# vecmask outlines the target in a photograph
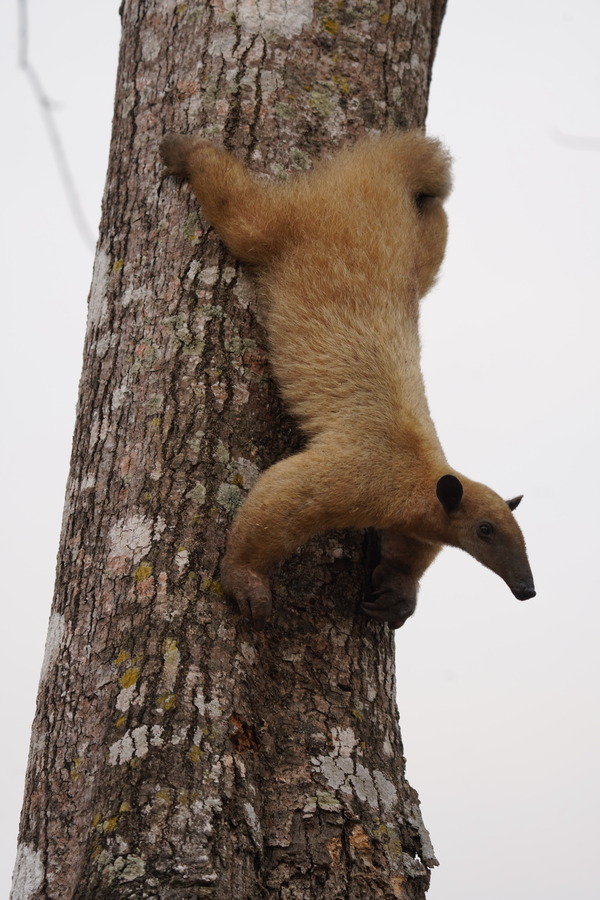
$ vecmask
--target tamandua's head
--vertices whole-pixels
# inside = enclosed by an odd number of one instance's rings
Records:
[[[504,500],[485,485],[460,478],[453,474],[445,474],[437,481],[436,490],[437,498],[442,507],[444,523],[443,530],[448,544],[461,548],[501,577],[507,584],[517,599],[524,600],[534,597],[536,593],[522,532],[512,513],[522,498]]]

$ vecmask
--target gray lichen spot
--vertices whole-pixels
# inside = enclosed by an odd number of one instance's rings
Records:
[[[350,780],[359,799],[364,802],[366,801],[374,809],[378,809],[378,793],[369,770],[357,762],[356,769],[356,775],[351,776]]]
[[[309,105],[317,116],[324,119],[331,117],[337,107],[337,99],[331,94],[324,91],[314,90],[309,93]]]
[[[242,499],[242,493],[239,486],[230,484],[224,483],[220,485],[217,494],[217,501],[221,507],[232,513],[236,511],[240,504]]]
[[[177,347],[182,347],[185,353],[191,355],[200,355],[204,348],[204,320],[200,320],[197,331],[191,331],[187,321],[181,314],[173,317],[169,317],[163,320],[163,324],[170,333],[174,342]]]
[[[49,670],[54,664],[58,656],[65,632],[65,620],[64,616],[56,612],[51,613],[46,643],[45,652],[40,679],[40,681],[43,681]]]
[[[186,283],[193,283],[197,276],[200,269],[200,262],[198,259],[194,259],[190,264],[186,274],[185,279]]]
[[[230,353],[239,356],[244,352],[244,344],[243,340],[239,334],[237,334],[227,339],[224,342],[225,349]]]
[[[163,727],[159,725],[153,725],[151,731],[152,735],[150,739],[150,743],[154,746],[160,747],[164,744],[164,740],[162,737]]]
[[[126,118],[134,107],[136,99],[136,93],[135,88],[132,82],[125,82],[123,88],[123,94],[124,98],[121,105],[121,117]]]
[[[186,569],[189,565],[189,551],[184,548],[180,548],[177,552],[175,556],[175,564],[177,568],[180,575],[183,574]]]
[[[186,219],[181,228],[182,233],[184,238],[193,242],[197,240],[198,235],[202,229],[202,224],[199,215],[196,213],[191,213]]]
[[[399,84],[392,89],[392,99],[395,104],[399,104],[401,101],[403,96],[403,92],[402,88]]]
[[[186,494],[186,498],[191,500],[201,506],[205,503],[206,497],[206,487],[201,482],[197,482],[195,486]]]
[[[240,306],[244,309],[248,308],[250,299],[255,295],[256,291],[255,284],[251,279],[250,275],[241,270],[239,276],[239,277],[233,290],[234,295]]]
[[[216,283],[218,276],[219,270],[217,266],[208,266],[204,267],[200,273],[200,279],[203,284],[207,286],[212,286]]]
[[[242,642],[240,645],[240,650],[243,656],[246,660],[252,664],[256,662],[257,655],[254,647],[248,643]]]
[[[310,156],[299,148],[293,147],[290,152],[290,160],[294,166],[301,170],[307,171],[311,169],[313,165],[313,162]]]
[[[163,644],[163,655],[164,663],[162,675],[162,685],[165,691],[173,691],[177,679],[177,675],[181,659],[181,654],[175,640],[171,639],[166,639]]]
[[[235,467],[237,472],[242,478],[243,482],[243,486],[247,489],[251,488],[256,482],[260,474],[258,466],[252,461],[239,456],[235,461]]]
[[[131,731],[126,732],[123,737],[113,743],[109,749],[108,761],[111,766],[121,765],[130,762],[134,756],[140,759],[145,758],[149,751],[148,742],[148,725],[141,725]]]
[[[304,817],[306,818],[314,815],[317,809],[317,797],[313,796],[308,798],[303,808]]]
[[[131,732],[135,748],[135,753],[138,758],[144,758],[148,752],[148,744],[147,739],[148,725],[142,725],[132,730]]]
[[[140,877],[145,873],[145,863],[143,859],[129,854],[123,861],[123,857],[118,857],[115,861],[115,870],[117,867],[117,863],[122,859],[124,864],[118,876],[120,880],[128,882]]]
[[[420,859],[413,857],[406,853],[402,853],[402,857],[403,867],[406,873],[412,878],[416,878],[421,877],[427,874],[427,869]]]
[[[290,104],[282,102],[278,102],[273,106],[279,120],[283,119],[292,120],[295,114],[295,111]]]
[[[100,324],[105,318],[108,310],[106,297],[109,273],[110,258],[106,251],[100,246],[97,251],[93,269],[92,282],[89,296],[88,307],[88,328],[95,324]]]
[[[158,55],[161,49],[161,45],[157,35],[153,30],[145,34],[141,42],[142,48],[142,59],[147,62],[154,60]]]
[[[382,802],[385,807],[391,808],[398,800],[397,790],[393,782],[388,779],[378,770],[374,770],[373,777]]]
[[[129,762],[132,758],[134,754],[134,743],[130,733],[128,731],[124,736],[112,744],[109,750],[108,760],[109,764],[113,766]]]
[[[205,304],[199,311],[204,322],[210,321],[213,319],[223,319],[223,309],[220,305],[210,304]]]
[[[105,878],[111,883],[116,879],[123,882],[130,882],[144,875],[145,871],[145,861],[140,857],[129,854],[125,857],[120,855],[113,860],[111,855],[108,851],[103,850],[96,859],[96,863],[102,871]]]
[[[223,713],[223,709],[220,704],[217,698],[213,698],[205,707],[206,713],[209,718],[214,719],[218,719],[222,717]]]
[[[135,565],[147,554],[153,539],[153,524],[151,519],[139,514],[134,514],[126,518],[118,520],[110,529],[108,534],[109,544],[109,558],[116,558],[120,557],[132,560]]]
[[[277,162],[273,162],[270,167],[270,171],[273,176],[277,179],[281,181],[286,181],[288,178],[288,171],[284,166]]]
[[[119,410],[122,407],[131,391],[127,377],[124,382],[116,387],[112,394],[111,401],[111,406],[113,411]]]
[[[247,403],[249,399],[249,390],[246,384],[242,383],[238,383],[233,385],[233,405],[235,409],[239,409]]]
[[[406,819],[418,832],[421,840],[422,852],[422,858],[428,866],[436,866],[438,863],[428,830],[425,826],[423,821],[420,806],[417,802],[405,805],[405,815]]]
[[[127,712],[138,693],[138,687],[136,683],[133,683],[120,691],[116,701],[116,708],[121,712]]]
[[[353,770],[353,764],[351,759],[345,758],[332,759],[331,757],[321,756],[315,761],[317,767],[330,787],[335,790],[339,789],[346,782],[347,776],[351,774]]]
[[[15,866],[12,883],[11,900],[29,900],[33,898],[44,879],[45,871],[43,862],[42,851],[33,849],[29,844],[21,843],[18,846]]]
[[[219,439],[215,452],[215,458],[219,463],[225,464],[229,461],[230,455],[229,450],[223,442]]]
[[[335,812],[339,812],[342,808],[340,803],[334,795],[328,792],[319,792],[316,796],[316,801],[319,808],[324,811]]]
[[[123,292],[120,299],[122,307],[127,308],[132,303],[137,306],[138,305],[145,300],[146,296],[150,294],[150,291],[144,287],[140,287],[128,286]]]
[[[149,415],[153,415],[155,416],[162,412],[165,400],[165,395],[160,393],[152,394],[145,402],[145,407]]]
[[[252,839],[257,849],[262,853],[263,847],[263,838],[260,820],[259,819],[253,807],[249,802],[245,802],[242,807],[243,809],[244,817],[249,828]]]
[[[254,34],[258,33],[267,37],[271,34],[284,37],[289,39],[300,34],[304,26],[310,23],[313,17],[313,0],[295,0],[291,3],[282,3],[278,0],[223,0],[223,6],[226,12],[232,14],[244,30]]]

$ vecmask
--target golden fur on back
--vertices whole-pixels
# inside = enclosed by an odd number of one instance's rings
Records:
[[[400,626],[415,608],[418,580],[444,542],[462,547],[503,577],[517,595],[532,595],[533,585],[522,536],[511,511],[518,501],[505,502],[490,489],[465,479],[448,466],[431,420],[420,367],[419,300],[434,282],[445,251],[447,226],[443,203],[450,189],[449,157],[439,143],[415,131],[364,139],[317,166],[313,172],[281,184],[259,182],[232,155],[199,138],[169,135],[160,148],[168,173],[188,178],[205,214],[237,257],[256,266],[266,300],[266,319],[272,367],[284,397],[310,439],[306,449],[266,470],[250,493],[232,527],[221,572],[225,591],[237,599],[241,611],[260,628],[270,612],[269,568],[314,534],[338,527],[374,527],[382,530],[382,559],[373,576],[375,593],[362,607],[372,617]],[[494,539],[475,536],[482,523],[493,529]]]

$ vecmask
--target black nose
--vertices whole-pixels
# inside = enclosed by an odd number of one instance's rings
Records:
[[[522,601],[532,598],[536,595],[536,591],[533,585],[521,585],[516,588],[512,590],[516,598]]]

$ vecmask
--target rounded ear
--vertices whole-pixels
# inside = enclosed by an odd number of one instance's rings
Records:
[[[514,511],[517,507],[523,498],[523,495],[521,495],[508,500],[506,502],[510,510]]]
[[[436,493],[437,497],[447,513],[455,511],[461,502],[463,495],[463,487],[461,481],[456,476],[449,474],[445,474],[439,479],[436,486]]]

